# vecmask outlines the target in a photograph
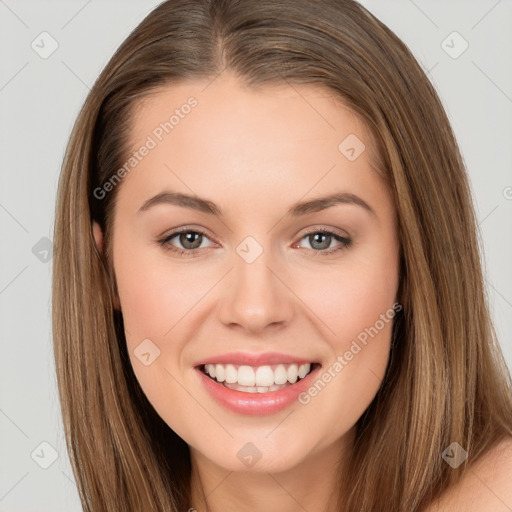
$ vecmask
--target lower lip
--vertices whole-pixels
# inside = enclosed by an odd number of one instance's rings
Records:
[[[307,390],[310,386],[321,366],[316,367],[304,378],[295,383],[277,391],[262,393],[251,393],[240,391],[232,390],[219,383],[206,375],[201,368],[196,368],[206,389],[217,402],[229,409],[237,413],[248,415],[267,415],[275,413],[285,408],[297,400],[299,395]]]

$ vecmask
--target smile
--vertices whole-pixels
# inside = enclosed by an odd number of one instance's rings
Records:
[[[212,364],[202,364],[194,368],[200,384],[217,403],[227,409],[238,414],[257,416],[269,415],[277,412],[297,402],[300,395],[312,385],[321,367],[321,363],[282,363],[257,366],[216,363]]]
[[[202,366],[202,369],[205,374],[218,383],[229,389],[249,393],[261,393],[274,392],[294,384],[307,376],[310,372],[315,363],[293,364],[281,364],[258,366],[239,365],[229,364],[207,364]]]

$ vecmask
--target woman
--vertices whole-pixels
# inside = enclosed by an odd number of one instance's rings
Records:
[[[59,184],[54,241],[53,325],[59,389],[69,450],[84,510],[285,510],[332,511],[511,510],[512,406],[510,378],[496,341],[483,288],[473,207],[465,169],[451,128],[435,91],[408,49],[390,30],[354,1],[170,0],[157,7],[122,44],[93,86],[71,134]]]

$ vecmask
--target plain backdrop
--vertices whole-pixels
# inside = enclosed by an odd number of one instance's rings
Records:
[[[55,194],[64,150],[76,115],[94,81],[119,44],[159,1],[66,0],[56,1],[0,0],[0,139],[1,143],[0,232],[0,334],[1,338],[0,377],[0,512],[78,512],[81,508],[64,442],[56,385],[51,336],[51,302],[52,242]],[[362,3],[401,37],[416,56],[437,89],[456,133],[470,175],[484,251],[487,287],[495,323],[508,364],[512,366],[512,37],[512,2],[508,0],[414,0],[366,0]]]

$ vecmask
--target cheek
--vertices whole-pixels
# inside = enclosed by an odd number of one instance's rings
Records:
[[[390,311],[395,302],[398,285],[398,259],[395,252],[391,251],[386,255],[376,247],[363,254],[348,255],[340,264],[325,266],[323,270],[314,272],[305,272],[297,286],[298,293],[322,321],[326,328],[325,333],[337,352],[346,350],[347,344],[360,335],[364,339],[364,333],[377,323],[378,330],[382,332],[382,337],[389,336],[390,332],[380,320],[382,314],[389,316],[394,312]]]
[[[329,410],[330,420],[348,428],[363,413],[379,389],[388,363],[394,317],[402,307],[396,303],[399,275],[397,246],[383,240],[381,244],[369,245],[367,250],[348,254],[341,265],[326,266],[323,272],[310,275],[302,281],[300,292],[308,305],[322,321],[322,331],[332,350],[332,355],[317,380],[304,396],[302,403],[311,405],[315,415]],[[339,407],[331,408],[334,402],[339,403]]]
[[[341,432],[347,432],[364,412],[376,395],[384,377],[389,358],[393,321],[400,306],[395,303],[396,283],[374,269],[374,271],[338,273],[337,277],[343,283],[330,281],[331,285],[313,300],[323,322],[329,329],[324,329],[325,337],[331,348],[332,355],[326,363],[317,378],[299,400],[308,410],[311,417],[322,418],[326,424],[338,425],[332,435],[334,439]]]
[[[137,338],[148,338],[163,339],[180,319],[184,317],[190,309],[207,290],[208,283],[196,278],[191,266],[171,266],[165,264],[165,257],[153,258],[148,251],[133,252],[120,254],[116,262],[116,278],[126,331],[131,334],[132,342],[136,342]]]
[[[168,265],[151,257],[150,251],[118,251],[115,261],[116,278],[124,323],[128,353],[135,376],[146,397],[165,422],[181,436],[187,438],[187,431],[197,413],[197,407],[182,383],[179,367],[180,356],[188,338],[180,331],[186,323],[186,315],[192,306],[205,292],[205,286],[193,279],[193,272],[181,272],[174,267],[170,273]],[[144,354],[149,354],[148,359],[144,360]]]

